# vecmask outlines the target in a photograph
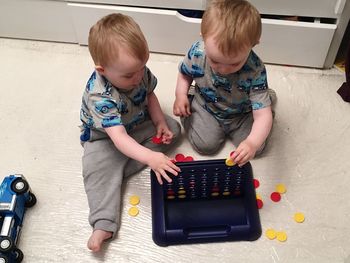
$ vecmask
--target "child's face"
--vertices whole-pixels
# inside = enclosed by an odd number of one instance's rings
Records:
[[[120,50],[118,59],[115,60],[112,64],[105,67],[102,67],[102,71],[98,70],[101,74],[105,76],[115,87],[122,89],[132,89],[139,85],[144,75],[145,66],[149,56],[148,55],[146,61],[142,61],[130,55],[124,50]]]
[[[245,63],[250,53],[251,48],[244,48],[229,56],[222,54],[217,45],[215,40],[211,36],[205,40],[205,49],[208,62],[214,72],[221,75],[225,75],[239,71]]]

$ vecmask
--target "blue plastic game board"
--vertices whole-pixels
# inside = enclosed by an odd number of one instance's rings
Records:
[[[248,163],[242,167],[236,166],[226,166],[224,158],[216,160],[209,160],[175,163],[182,169],[178,176],[170,175],[173,180],[171,184],[164,180],[163,186],[159,184],[153,171],[151,171],[152,215],[152,224],[153,240],[157,245],[164,246],[179,244],[225,241],[252,241],[258,239],[261,235],[261,225],[257,205],[251,164]]]

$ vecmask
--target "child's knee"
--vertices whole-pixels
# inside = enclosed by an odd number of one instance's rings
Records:
[[[193,147],[198,153],[206,155],[211,155],[216,153],[221,147],[222,143],[218,142],[216,142],[204,141],[199,138],[193,138],[193,137],[189,139]]]

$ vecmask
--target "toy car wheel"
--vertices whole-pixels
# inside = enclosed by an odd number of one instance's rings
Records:
[[[16,248],[14,249],[15,257],[15,262],[18,263],[22,262],[24,255],[22,251],[20,249]]]
[[[8,257],[4,255],[0,255],[0,263],[9,263],[9,261]]]
[[[29,192],[29,198],[25,203],[25,207],[28,207],[29,208],[35,205],[37,201],[36,196],[31,192]]]
[[[11,250],[12,250],[13,246],[13,244],[12,240],[8,237],[2,237],[0,240],[0,251],[3,252],[7,252]]]
[[[14,180],[11,185],[11,190],[18,194],[22,194],[28,191],[29,187],[29,185],[26,180],[25,180],[21,178],[18,178]]]

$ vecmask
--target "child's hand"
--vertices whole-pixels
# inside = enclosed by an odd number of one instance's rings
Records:
[[[157,128],[157,132],[156,137],[162,139],[162,143],[165,144],[170,144],[172,140],[173,136],[173,134],[169,128],[168,127],[166,123],[165,122],[157,125],[156,130]]]
[[[237,148],[233,154],[233,155],[229,157],[237,164],[241,167],[242,166],[254,157],[257,150],[256,146],[248,140],[247,139],[243,141],[242,141]]]
[[[173,108],[173,112],[175,116],[186,117],[191,116],[190,103],[187,96],[177,96],[174,103]]]
[[[163,184],[162,177],[167,181],[170,182],[172,181],[170,177],[167,175],[166,171],[170,172],[171,173],[176,176],[180,172],[180,168],[175,165],[167,156],[160,152],[152,152],[147,163],[154,172],[156,175],[159,184]]]

